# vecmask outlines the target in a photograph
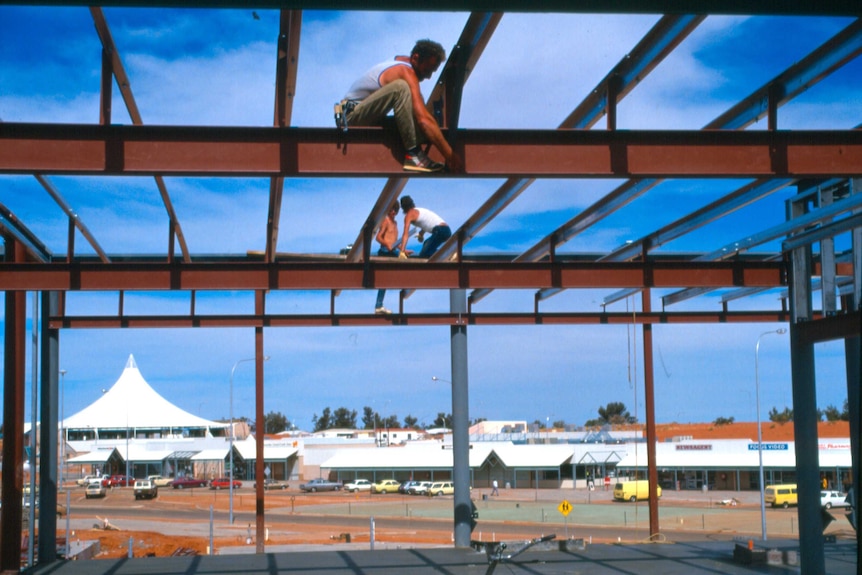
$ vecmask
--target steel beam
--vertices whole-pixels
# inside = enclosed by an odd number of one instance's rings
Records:
[[[694,4],[689,0],[544,0],[538,3],[533,0],[511,0],[505,3],[506,12],[531,13],[541,12],[554,13],[579,13],[638,14],[685,13],[739,15],[809,15],[813,16],[840,15],[849,16],[862,15],[862,8],[856,0],[785,0],[781,2],[752,2],[748,0],[703,0]],[[490,11],[500,8],[500,2],[491,0],[441,0],[431,3],[414,0],[375,0],[358,3],[354,0],[256,0],[253,6],[257,9],[276,9],[280,8],[322,10],[376,10],[430,12],[460,12],[470,10]],[[250,6],[246,0],[102,0],[97,5],[117,7],[174,8],[229,8],[246,9]],[[17,0],[15,4],[46,6],[93,5],[81,0]]]
[[[396,132],[377,128],[356,128],[345,134],[327,128],[288,128],[153,126],[116,126],[0,123],[0,173],[47,173],[109,175],[150,175],[158,173],[191,176],[271,177],[394,176],[406,176],[392,152],[400,146]],[[748,131],[664,131],[460,130],[456,146],[466,161],[466,176],[487,177],[516,176],[537,177],[808,177],[815,178],[852,177],[862,174],[862,130],[770,132]]]
[[[624,312],[488,313],[427,314],[400,313],[384,316],[369,314],[335,314],[305,315],[255,314],[148,316],[56,316],[50,317],[49,326],[53,329],[100,329],[195,328],[306,327],[370,327],[397,326],[512,325],[586,325],[715,324],[783,323],[789,321],[789,312],[780,310],[731,312],[640,312],[635,315]]]
[[[546,287],[582,288],[611,287],[780,287],[785,285],[785,264],[781,262],[736,261],[704,262],[677,261],[617,262],[604,264],[561,262],[499,262],[421,263],[382,259],[362,264],[330,263],[281,263],[239,262],[174,264],[161,262],[100,264],[92,263],[19,264],[11,263],[0,265],[0,290],[101,291],[230,290],[409,289],[495,288],[506,289],[530,289]],[[366,267],[372,271],[367,278]]]

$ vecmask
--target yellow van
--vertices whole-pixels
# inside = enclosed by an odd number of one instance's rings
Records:
[[[640,499],[648,499],[649,489],[649,484],[648,480],[634,480],[636,481],[620,482],[616,483],[614,488],[613,495],[614,499],[624,501],[629,501],[634,502]],[[662,491],[660,486],[656,486],[656,491],[657,497],[661,497]]]
[[[783,484],[781,485],[773,485],[765,487],[764,501],[774,507],[781,506],[785,508],[798,504],[797,484]]]

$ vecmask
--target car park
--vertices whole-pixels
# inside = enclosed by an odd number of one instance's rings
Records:
[[[426,493],[429,496],[454,495],[454,486],[452,482],[433,482],[428,488]]]
[[[177,489],[203,487],[207,486],[208,482],[203,479],[199,479],[192,477],[180,477],[173,480],[170,484],[172,488]]]
[[[370,491],[373,484],[367,479],[356,479],[344,484],[344,489],[349,492]]]
[[[425,495],[432,484],[432,481],[420,481],[415,483],[408,488],[408,494],[413,495]]]
[[[264,490],[283,490],[288,489],[289,485],[275,479],[266,479],[263,484]]]
[[[85,490],[85,499],[94,498],[98,498],[105,497],[106,493],[106,489],[103,484],[101,479],[95,479],[86,485]]]
[[[380,493],[384,494],[389,493],[397,493],[399,488],[400,484],[397,480],[391,479],[385,479],[372,484],[371,491],[374,493]]]
[[[846,494],[836,490],[822,490],[820,493],[821,506],[826,509],[829,509],[833,507],[848,507],[849,505]]]
[[[300,484],[300,490],[307,492],[330,491],[339,491],[342,487],[342,483],[330,481],[323,478],[315,478],[305,483]]]
[[[151,499],[158,496],[158,488],[152,480],[148,479],[142,479],[140,480],[136,480],[134,484],[134,494],[135,500],[144,499]]]
[[[146,478],[152,482],[157,487],[165,487],[170,485],[172,480],[170,478],[159,475],[151,475]]]
[[[231,480],[231,478],[227,477],[218,477],[220,478],[213,479],[210,484],[211,489],[219,490],[222,489],[229,489],[232,485],[234,489],[238,489],[242,487],[242,481],[235,479]]]

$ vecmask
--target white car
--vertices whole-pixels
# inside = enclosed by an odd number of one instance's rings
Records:
[[[97,479],[87,484],[85,491],[85,499],[94,498],[100,498],[106,496],[106,489],[101,480]]]
[[[349,492],[370,491],[373,484],[369,480],[365,479],[357,479],[344,484],[344,489]]]
[[[428,481],[420,481],[413,485],[408,488],[408,493],[412,495],[425,495],[432,484],[432,482]]]
[[[822,490],[820,493],[821,506],[826,509],[829,509],[833,507],[847,507],[850,505],[846,500],[846,494],[840,492],[836,490]]]

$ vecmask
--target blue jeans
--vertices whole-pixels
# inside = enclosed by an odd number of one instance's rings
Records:
[[[400,250],[396,248],[392,250],[388,250],[387,248],[381,246],[378,251],[376,255],[383,257],[398,257]],[[378,308],[383,307],[383,303],[386,291],[385,289],[379,289],[378,291],[375,309]]]
[[[421,250],[417,257],[422,258],[427,258],[434,254],[437,250],[445,241],[451,237],[451,228],[447,225],[441,225],[433,228],[430,236],[424,242]]]

